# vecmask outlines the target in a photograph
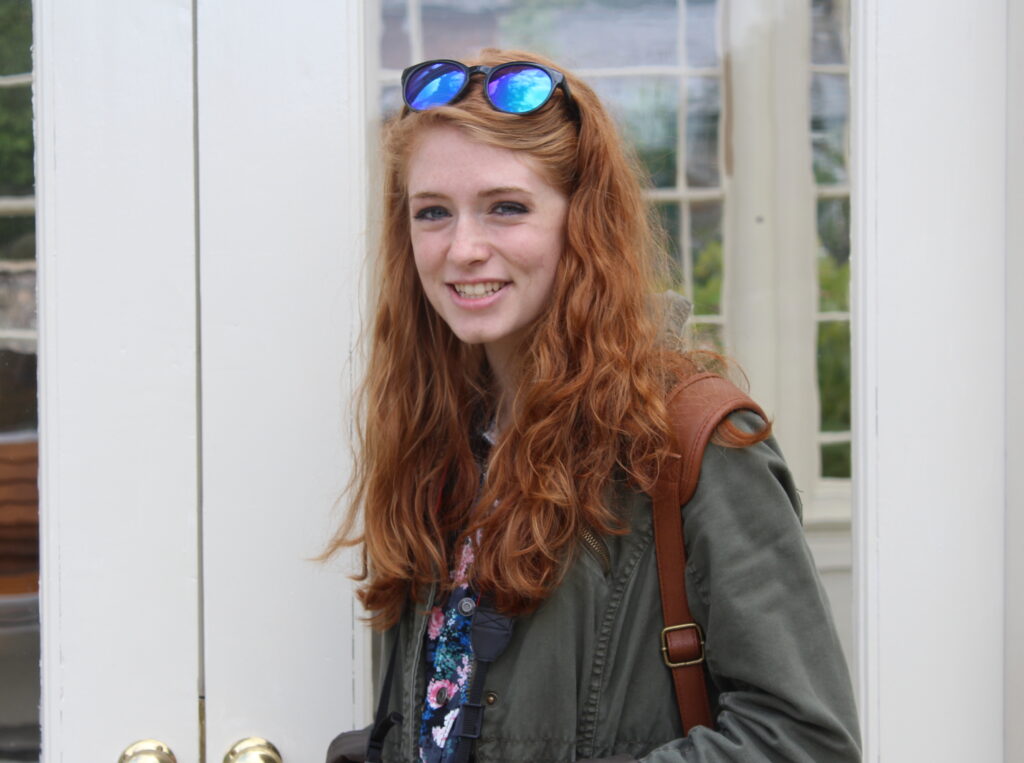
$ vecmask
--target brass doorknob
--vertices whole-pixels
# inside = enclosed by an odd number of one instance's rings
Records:
[[[119,759],[119,763],[177,763],[176,758],[169,746],[157,740],[151,739],[146,739],[131,744],[123,751]]]
[[[272,743],[265,739],[257,737],[251,737],[238,741],[225,755],[223,763],[284,763],[280,753]]]

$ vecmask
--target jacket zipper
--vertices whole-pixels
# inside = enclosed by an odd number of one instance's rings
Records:
[[[610,571],[611,565],[610,554],[605,544],[590,527],[584,527],[581,534],[581,539],[585,547],[590,550],[601,564],[604,573],[606,574]]]

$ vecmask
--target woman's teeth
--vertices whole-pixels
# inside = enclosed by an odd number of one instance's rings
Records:
[[[453,284],[453,287],[459,296],[467,298],[479,298],[491,295],[502,288],[503,282],[493,281],[495,282],[484,282],[468,284]]]

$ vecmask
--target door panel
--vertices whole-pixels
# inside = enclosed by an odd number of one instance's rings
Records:
[[[338,514],[333,512],[349,474],[347,413],[358,317],[360,271],[365,251],[365,158],[361,102],[364,80],[361,3],[306,4],[283,11],[280,3],[239,0],[198,5],[199,183],[202,338],[203,503],[205,676],[208,760],[220,760],[234,741],[253,734],[270,739],[290,762],[320,760],[333,733],[365,722],[368,664],[362,627],[357,624],[342,564],[325,567],[309,560],[323,549]]]
[[[168,743],[182,761],[198,760],[197,666],[198,662],[196,357],[191,15],[186,5],[167,2],[40,0],[36,5],[35,85],[38,222],[42,593],[43,751],[47,761],[114,761],[128,743],[153,735]]]

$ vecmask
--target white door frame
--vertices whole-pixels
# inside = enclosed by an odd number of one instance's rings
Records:
[[[867,761],[1003,761],[1004,582],[1006,318],[1005,299],[1007,3],[1000,0],[947,2],[862,0],[854,4],[854,209],[855,524],[861,702]]]
[[[1005,760],[1024,760],[1024,725],[1019,722],[1024,716],[1024,595],[1024,553],[1024,480],[1024,381],[1024,343],[1019,334],[1024,327],[1024,265],[1024,171],[1024,28],[1024,3],[1009,1],[1007,31],[1008,80],[1007,85],[1007,232],[1006,295],[1007,405],[1006,428],[1007,437],[1006,570],[1006,662],[1005,669],[1006,683],[1004,717],[1006,738]]]

